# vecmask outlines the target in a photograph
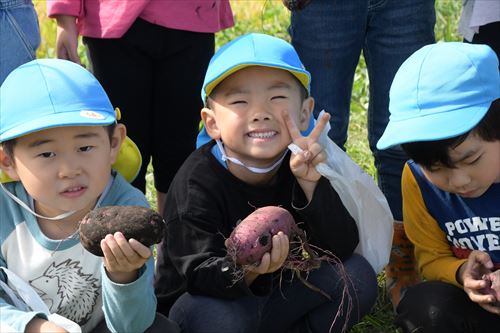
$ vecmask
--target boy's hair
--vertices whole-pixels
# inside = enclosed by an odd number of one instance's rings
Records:
[[[0,143],[0,148],[1,146],[4,152],[9,158],[13,159],[14,157],[14,150],[17,140],[18,139],[14,138]],[[110,142],[114,133],[117,123],[112,123],[112,124],[105,126],[104,126],[107,131]]]
[[[458,136],[442,140],[434,141],[422,141],[406,143],[401,145],[406,154],[418,164],[427,169],[431,169],[433,166],[440,165],[450,168],[454,168],[455,164],[451,160],[449,156],[449,150],[455,148],[466,140],[469,135],[476,135],[484,141],[489,142],[496,141],[500,141],[500,99],[496,99],[491,105],[486,114],[483,118],[474,128],[467,132]]]
[[[310,74],[304,67],[297,53],[291,44],[279,38],[263,34],[255,33],[243,35],[226,44],[217,51],[212,58],[207,69],[201,93],[203,103],[207,103],[207,96],[211,95],[216,87],[228,76],[241,69],[252,66],[259,66],[275,68],[285,70],[294,76],[305,90],[308,97],[310,89],[310,82],[311,78]]]
[[[443,42],[425,46],[415,52],[401,65],[394,78],[390,91],[389,109],[391,113],[389,123],[377,144],[377,149],[385,149],[393,146],[412,142],[439,141],[457,137],[469,132],[483,119],[494,101],[500,98],[500,74],[498,69],[499,61],[494,51],[488,45],[462,43],[458,42]]]

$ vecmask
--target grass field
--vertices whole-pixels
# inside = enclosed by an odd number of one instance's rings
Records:
[[[258,0],[231,0],[236,26],[216,34],[216,43],[217,47],[242,34],[249,32],[260,32],[269,34],[289,40],[287,30],[289,19],[289,14],[280,1]],[[351,104],[351,118],[347,148],[348,154],[371,175],[375,177],[375,170],[372,157],[367,143],[366,118],[366,111],[368,104],[368,77],[363,58],[361,59],[356,71]],[[367,316],[351,330],[351,333],[380,332],[398,332],[391,324],[393,319],[392,308],[385,295],[384,288],[384,276],[379,274],[380,296],[371,314]],[[436,20],[435,33],[438,41],[455,41],[461,39],[457,32],[457,26],[462,0],[436,0]],[[55,57],[56,26],[54,21],[46,18],[45,11],[45,0],[41,1],[34,1],[39,14],[42,42],[37,54],[38,57]],[[153,207],[155,207],[154,192],[151,173],[149,172],[147,196]],[[79,50],[83,63],[87,64],[84,46],[80,46]]]

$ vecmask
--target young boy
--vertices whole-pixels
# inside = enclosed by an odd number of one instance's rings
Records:
[[[126,240],[121,232],[106,236],[101,242],[104,260],[84,250],[78,238],[79,221],[88,212],[96,207],[111,205],[148,205],[144,195],[127,183],[121,175],[111,170],[126,134],[124,125],[116,123],[115,111],[97,80],[85,68],[65,60],[44,59],[32,61],[19,67],[10,74],[0,88],[0,168],[14,181],[3,184],[0,190],[0,245],[0,265],[9,278],[1,274],[1,280],[8,283],[10,288],[3,288],[0,300],[1,325],[6,331],[25,332],[67,332],[56,322],[48,321],[46,314],[25,306],[14,306],[16,300],[22,299],[29,305],[29,300],[20,293],[15,297],[8,297],[8,290],[19,288],[14,279],[16,275],[29,284],[39,295],[50,311],[74,322],[86,332],[142,332],[152,325],[156,311],[156,302],[152,285],[153,261],[151,250],[134,239]]]
[[[500,280],[500,172],[500,80],[497,57],[489,46],[451,42],[428,45],[415,52],[400,68],[390,90],[390,121],[377,146],[381,149],[400,144],[411,159],[405,167],[402,180],[404,223],[409,238],[415,246],[415,252],[421,272],[426,281],[408,290],[397,310],[397,323],[406,332],[500,332],[500,300],[489,287],[492,279]]]
[[[201,113],[206,130],[213,140],[194,151],[178,172],[168,193],[164,215],[167,222],[166,237],[159,250],[155,285],[161,313],[168,314],[180,325],[183,332],[283,332],[294,328],[322,332],[337,332],[350,327],[369,311],[376,298],[376,278],[372,268],[364,258],[352,253],[359,240],[356,224],[327,180],[316,171],[315,166],[326,159],[323,147],[318,144],[318,137],[328,120],[327,116],[321,118],[309,136],[303,137],[299,132],[306,129],[315,103],[309,95],[310,75],[303,67],[293,47],[282,39],[260,34],[246,34],[225,45],[213,56],[206,74],[201,96],[206,106]],[[225,241],[237,223],[258,208],[269,205],[280,206],[288,210],[306,233],[311,244],[331,252],[341,260],[341,264],[326,262],[303,277],[319,291],[307,286],[296,277],[292,279],[290,272],[282,269],[289,250],[293,246],[282,232],[272,237],[272,248],[257,264],[246,266],[243,279],[234,278],[243,267],[236,266],[228,256]],[[286,147],[293,142],[302,149],[303,153],[291,154]],[[342,275],[342,266],[348,275]]]

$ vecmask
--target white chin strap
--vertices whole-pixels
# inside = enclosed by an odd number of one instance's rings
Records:
[[[18,198],[4,187],[2,183],[0,181],[0,186],[6,194],[23,208],[35,216],[45,219],[50,220],[61,220],[75,213],[77,211],[71,211],[58,215],[54,217],[48,217],[38,214],[31,209],[28,205]]]
[[[221,154],[221,158],[224,162],[228,160],[235,164],[239,165],[254,173],[260,174],[264,174],[269,172],[276,168],[277,166],[281,164],[286,155],[287,151],[285,151],[281,158],[277,160],[274,164],[269,167],[265,168],[254,167],[245,165],[244,163],[237,159],[226,155],[222,142],[220,140],[216,140],[217,146],[219,149]]]

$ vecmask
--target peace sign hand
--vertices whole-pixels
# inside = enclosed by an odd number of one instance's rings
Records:
[[[290,168],[307,197],[310,201],[316,185],[321,176],[316,170],[315,166],[326,160],[326,154],[323,147],[318,141],[320,135],[324,129],[330,118],[329,114],[325,112],[318,120],[312,132],[307,136],[303,136],[300,132],[295,123],[287,111],[283,111],[283,116],[293,143],[297,146],[302,149],[302,152],[293,152],[290,159]]]

